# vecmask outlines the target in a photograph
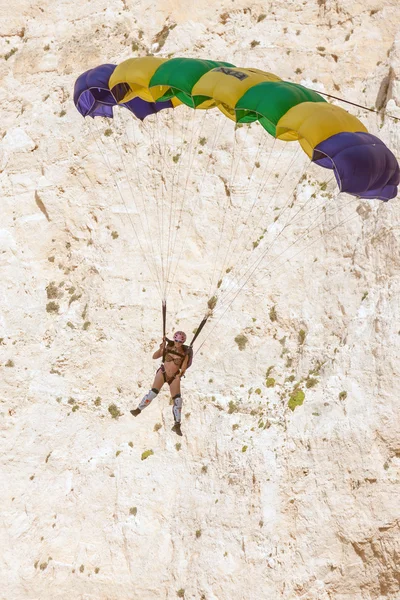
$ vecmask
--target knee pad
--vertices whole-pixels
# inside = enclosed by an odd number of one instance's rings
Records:
[[[174,420],[178,423],[180,423],[181,419],[181,411],[183,402],[181,397],[180,394],[176,394],[173,398],[173,412]]]
[[[140,410],[142,410],[151,403],[154,398],[158,395],[159,391],[155,388],[153,388],[143,397],[139,405]]]
[[[173,398],[174,407],[175,406],[179,408],[182,408],[182,398],[180,394],[176,394]]]

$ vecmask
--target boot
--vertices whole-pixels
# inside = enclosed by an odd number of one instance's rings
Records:
[[[138,408],[135,409],[130,411],[131,414],[136,417],[141,413],[141,410]]]
[[[178,436],[182,436],[183,435],[181,429],[181,423],[177,422],[176,421],[173,427],[172,426],[172,431],[178,435]]]

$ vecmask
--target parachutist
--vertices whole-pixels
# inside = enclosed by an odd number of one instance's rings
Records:
[[[174,426],[173,431],[179,435],[183,435],[180,428],[181,421],[182,401],[180,386],[180,379],[184,376],[186,369],[191,365],[192,351],[191,346],[185,346],[186,334],[181,331],[177,331],[173,337],[173,341],[168,339],[164,336],[159,348],[153,355],[153,359],[163,358],[163,362],[156,372],[152,387],[142,399],[136,409],[130,411],[133,416],[138,416],[143,409],[147,407],[158,394],[164,383],[168,383],[173,402],[173,408]]]

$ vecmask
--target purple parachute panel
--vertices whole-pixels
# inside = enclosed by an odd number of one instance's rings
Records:
[[[400,181],[400,171],[398,162],[394,155],[380,139],[368,133],[362,132],[353,133],[349,132],[343,132],[332,136],[314,147],[313,162],[325,168],[333,169],[341,191],[363,198],[387,201],[397,196],[397,187]]]
[[[118,105],[108,86],[109,80],[117,65],[109,64],[104,64],[87,71],[79,76],[75,83],[74,92],[74,102],[77,109],[83,117],[89,116],[93,118],[99,116],[113,118],[113,107]],[[157,103],[153,102],[147,102],[137,97],[130,101],[118,106],[123,106],[132,112],[138,119],[143,120],[148,116],[164,109],[173,108],[172,101],[161,102]]]

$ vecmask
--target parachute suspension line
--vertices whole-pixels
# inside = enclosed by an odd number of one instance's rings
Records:
[[[164,174],[165,172],[165,144],[163,147],[160,140],[159,121],[159,115],[157,111],[153,116],[154,124],[152,131],[153,137],[152,142],[153,156],[158,158],[157,165],[160,171],[159,178],[159,188],[160,192],[159,196],[160,206],[158,217],[160,221],[160,234],[162,273],[163,296],[163,300],[166,301],[165,292],[166,272],[168,257],[168,250],[165,255],[164,214],[165,198],[168,198],[168,183]],[[167,133],[165,127],[165,137]],[[153,168],[157,168],[155,164]]]
[[[303,209],[300,209],[292,218],[289,222],[286,223],[269,244],[266,249],[263,250],[261,255],[250,264],[242,275],[238,274],[237,279],[237,285],[242,289],[250,279],[260,265],[265,259],[275,244],[278,239],[292,223],[295,219],[296,215]],[[229,295],[234,292],[235,282],[233,282],[230,289],[224,290],[224,297],[219,305],[222,306],[230,301]],[[307,235],[311,225],[322,215],[318,213],[316,219],[309,226],[304,235]],[[306,204],[314,197],[311,194]],[[241,281],[244,277],[245,281],[241,286]],[[293,244],[300,240],[302,238],[298,238]],[[274,257],[271,262],[275,261],[277,257]],[[281,254],[285,252],[289,248],[283,250]],[[249,271],[251,275],[248,275]]]
[[[237,248],[242,238],[243,232],[249,220],[251,214],[261,194],[260,190],[256,195],[248,212],[245,221],[242,225],[239,233],[237,229],[240,216],[241,216],[242,208],[249,194],[251,179],[255,170],[256,161],[253,166],[248,187],[243,199],[236,221],[231,239],[225,255],[221,270],[219,279],[222,278],[227,266],[227,260],[228,256],[234,257]],[[259,190],[264,187],[262,183],[269,164],[272,153],[275,146],[276,139],[275,137],[272,146],[268,156],[267,163],[263,171],[261,182],[259,185]],[[263,149],[268,143],[268,138],[265,134],[265,130],[261,130],[261,137],[263,141]],[[236,238],[236,242],[232,251],[230,252],[231,245],[235,236]],[[265,186],[270,176],[270,172],[269,171],[266,182],[264,184]],[[260,150],[260,141],[257,156]],[[283,148],[281,152],[282,155]]]
[[[182,136],[181,152],[179,159],[180,169],[178,173],[177,186],[179,190],[180,201],[174,204],[174,210],[171,214],[169,234],[170,254],[167,275],[167,286],[169,283],[177,238],[183,222],[183,210],[187,197],[187,187],[192,168],[194,153],[193,139],[197,132],[195,123],[196,117],[196,110],[191,110],[191,117],[188,121],[184,136]],[[183,177],[184,185],[181,184],[181,172],[183,172]],[[204,121],[205,115],[202,116]],[[191,130],[188,131],[189,125]],[[185,176],[185,169],[186,171],[186,179]]]
[[[197,195],[197,199],[190,218],[189,226],[184,236],[181,236],[181,242],[179,254],[171,280],[170,285],[171,287],[174,282],[179,262],[188,237],[188,232],[191,227],[199,201],[202,197],[204,183],[206,179],[205,174],[208,173],[211,161],[214,157],[214,153],[218,142],[227,123],[227,119],[218,119],[217,127],[214,130],[214,135],[210,151],[204,169],[202,177],[200,177],[200,188]]]
[[[275,266],[271,273],[282,268],[283,265],[290,261],[311,246],[317,241],[325,236],[342,224],[346,223],[356,217],[357,213],[355,214],[351,214],[349,218],[345,218],[327,232],[322,233],[320,236],[313,240],[306,246],[300,249],[293,255],[288,258],[282,263]],[[316,219],[314,220],[310,227],[297,239],[278,255],[274,259],[271,263],[274,263],[286,253],[289,249],[297,244],[297,242],[303,239],[313,231],[323,225],[323,223],[315,223]],[[354,197],[343,206],[339,206],[336,211],[334,211],[331,217],[335,216],[343,209],[359,201],[359,199]],[[336,202],[341,193],[339,191],[336,196],[332,198],[333,202]],[[266,275],[265,274],[261,276],[260,281],[264,279]]]
[[[147,231],[143,228],[145,239],[148,243],[148,246],[151,251],[149,253],[151,257],[155,272],[158,278],[158,269],[153,249],[154,245],[153,242],[153,238],[149,221],[149,217],[147,208],[148,204],[145,200],[144,187],[142,180],[142,169],[139,160],[138,151],[139,143],[136,137],[136,121],[133,119],[127,119],[128,126],[123,128],[124,133],[126,140],[127,148],[132,149],[131,155],[134,157],[134,165],[138,180],[138,186],[142,203],[142,210],[146,221]],[[131,192],[133,199],[135,196],[131,184],[131,178],[128,173],[126,168],[125,168]],[[130,129],[129,125],[131,125],[133,141],[131,138],[130,140],[129,129]]]
[[[169,203],[168,234],[168,241],[164,272],[163,273],[163,279],[164,297],[166,297],[168,284],[168,275],[171,250],[170,251],[171,241],[171,232],[173,225],[173,221],[176,210],[175,205],[175,195],[174,191],[177,180],[179,184],[181,163],[184,162],[180,160],[183,153],[185,139],[187,130],[189,126],[189,122],[182,117],[182,133],[180,137],[180,147],[172,146],[172,151],[177,153],[171,156],[174,164],[172,171],[172,175],[170,166],[164,158],[162,165],[164,170],[161,174],[166,190],[167,203]],[[160,141],[161,139],[158,123],[158,113],[156,114],[160,156],[162,156]],[[164,245],[164,211],[162,206],[161,213],[163,243]],[[173,142],[175,145],[175,110],[172,111],[173,121]],[[165,139],[167,139],[167,127],[164,127]],[[165,143],[164,147],[165,149],[169,146]],[[163,199],[163,207],[165,204],[164,197]]]
[[[277,184],[272,195],[270,197],[264,212],[266,214],[271,203],[291,167],[296,158],[299,149],[297,149],[295,153],[285,174]],[[246,263],[242,264],[242,259],[243,255],[246,251],[248,240],[246,239],[241,251],[238,259],[234,258],[234,264],[239,264],[239,271],[237,276],[240,280],[240,272],[246,265]],[[265,187],[266,183],[264,185],[260,185],[258,193],[253,205],[258,201],[262,191]],[[251,228],[251,231],[256,231],[260,225],[261,217],[258,221],[256,225]],[[230,293],[229,284],[227,290],[224,290],[222,296],[225,296]],[[304,173],[302,173],[299,180],[296,184],[294,189],[295,189]],[[234,287],[235,285],[234,281],[231,281],[231,287]],[[284,148],[280,152],[279,156],[281,156]],[[246,260],[249,262],[251,257]],[[247,225],[248,218],[245,224]],[[291,197],[289,195],[289,200]]]
[[[275,237],[263,251],[260,257],[254,260],[246,269],[242,276],[239,271],[237,278],[237,285],[240,285],[240,279],[244,277],[247,279],[240,289],[242,289],[259,265],[262,262],[274,245],[276,241],[293,221],[298,214],[313,198],[313,194],[311,194],[305,204],[296,213],[290,220],[290,215],[282,229],[277,234]],[[284,213],[288,207],[288,203],[294,195],[294,192],[299,184],[302,180],[306,170],[308,169],[311,164],[311,160],[305,167],[287,200],[285,205],[281,210],[279,215],[276,220],[277,222]],[[232,282],[231,289],[227,288],[224,292],[224,297],[222,300],[221,305],[226,303],[235,286],[235,282]],[[248,271],[252,272],[250,276],[246,278]]]
[[[246,133],[245,138],[242,143],[244,150],[240,149],[239,144],[237,144],[239,151],[237,152],[238,158],[237,157],[236,168],[233,162],[234,171],[232,176],[232,170],[228,184],[229,196],[231,205],[234,207],[233,199],[235,196],[235,190],[238,186],[235,185],[235,179],[238,171],[239,165],[243,163],[243,155],[245,151],[246,143],[249,136],[250,127],[246,127]],[[227,248],[220,272],[220,273],[217,279],[217,289],[219,288],[218,283],[221,281],[225,263],[228,254],[233,240],[237,233],[237,224],[239,220],[246,195],[246,187],[245,189],[245,193],[240,194],[242,197],[239,208],[237,211],[236,223],[231,226],[231,231],[230,235],[227,235],[227,243],[229,240],[229,244],[226,243]],[[254,164],[249,180],[251,180],[255,167]],[[257,157],[260,150],[261,139],[258,145]],[[235,126],[235,136],[236,134],[237,124]],[[247,186],[251,186],[249,182]],[[221,238],[221,245],[223,240]]]
[[[240,292],[249,281],[259,266],[264,260],[274,244],[283,232],[285,228],[283,228],[275,237],[270,244],[246,271],[242,277],[245,280],[242,284],[238,281],[239,288],[231,299],[227,297],[224,302],[220,303],[222,308],[227,303],[229,307]],[[308,235],[317,227],[321,226],[321,223],[314,224],[320,218],[321,214],[318,214],[317,216],[308,227],[305,232],[287,247],[279,254],[277,256],[273,257],[269,264],[273,264],[292,247]],[[339,191],[333,199],[335,202],[340,193]],[[342,207],[339,207],[336,212],[340,211]]]
[[[231,253],[232,257],[236,251],[237,247],[241,240],[243,231],[247,224],[255,206],[260,198],[262,193],[270,178],[273,170],[281,159],[285,149],[286,149],[286,145],[283,145],[280,151],[278,156],[275,161],[274,165],[268,170],[270,159],[273,153],[276,141],[275,137],[268,158],[267,163],[263,171],[260,183],[259,184],[257,193],[256,193],[252,204],[248,213],[244,224],[239,235],[237,235],[236,243],[233,252]],[[238,260],[240,261],[245,250],[245,246],[242,251]],[[269,201],[264,212],[266,212],[268,209],[272,199]]]
[[[156,174],[156,150],[154,147],[154,134],[153,127],[149,126],[145,121],[142,125],[145,132],[147,140],[150,140],[150,149],[149,153],[150,163],[150,171],[151,175],[150,180],[150,188],[152,189],[152,193],[154,197],[155,211],[156,231],[152,233],[152,240],[155,236],[157,238],[158,252],[157,252],[160,257],[160,266],[157,267],[157,271],[161,280],[161,297],[163,297],[164,266],[163,261],[163,249],[161,231],[161,226],[160,211],[158,189]],[[147,118],[151,119],[154,115]]]
[[[171,231],[173,219],[173,212],[174,214],[173,206],[175,199],[173,192],[173,185],[172,185],[170,206],[169,215],[168,239],[167,246],[167,255],[170,256],[171,248]],[[172,148],[175,152],[176,139],[175,124],[175,111],[173,108],[172,113]],[[170,261],[168,261],[166,283],[165,292],[164,296],[167,297],[167,292],[169,276],[170,266]],[[164,148],[168,147],[166,141],[167,139],[167,129],[165,126],[165,143]]]
[[[166,309],[167,311],[166,305],[166,301],[164,298],[162,301],[162,312],[163,332],[163,342],[166,342],[165,341],[166,333]],[[163,347],[163,351],[162,362],[163,364],[165,362],[166,348],[166,347],[165,343],[164,343]]]
[[[133,230],[142,254],[151,275],[154,278],[151,268],[139,238],[136,228],[128,210],[128,209],[117,179],[106,154],[103,152],[102,145],[98,141],[92,130],[91,126],[89,126],[90,131],[93,139],[103,160],[111,175],[113,179],[115,187],[116,188],[125,208],[126,213]],[[158,290],[161,295],[160,281],[156,273],[155,279],[157,279],[159,286]],[[95,124],[96,129],[100,137],[100,133],[96,122]]]
[[[262,281],[266,276],[271,276],[277,269],[281,270],[284,264],[289,262],[320,239],[329,234],[336,229],[342,225],[345,225],[357,216],[357,213],[352,215],[349,217],[344,219],[337,224],[329,230],[308,244],[305,248],[301,249],[294,255],[285,260],[282,264],[278,265],[261,278]],[[242,288],[240,288],[237,292],[235,296],[230,303],[226,306],[224,311],[218,318],[209,332],[197,350],[195,354],[197,354],[206,343],[208,339],[212,333],[219,324],[229,309],[231,305],[237,296],[240,292]],[[359,199],[354,199],[345,206],[352,204]],[[341,193],[339,191],[338,195]],[[318,224],[316,227],[320,226]]]
[[[181,199],[178,210],[178,219],[173,238],[171,255],[171,259],[169,267],[168,276],[169,278],[172,267],[172,258],[174,254],[177,240],[183,221],[183,211],[185,203],[187,199],[187,192],[189,179],[192,175],[192,169],[196,151],[196,145],[194,141],[199,134],[203,129],[208,110],[204,110],[197,129],[195,123],[197,110],[192,109],[190,141],[186,139],[188,150],[187,155],[186,177],[184,180],[184,185],[181,193]],[[187,227],[185,236],[188,237],[189,230]],[[179,260],[175,266],[177,268],[179,264]],[[174,223],[176,218],[174,214]],[[193,223],[190,220],[190,225]]]
[[[132,200],[136,206],[139,196],[140,196],[142,205],[139,209],[139,219],[144,239],[150,242],[152,238],[151,238],[147,212],[140,175],[141,170],[139,167],[136,143],[130,143],[128,133],[128,127],[122,122],[123,127],[122,128],[126,141],[127,148],[131,148],[131,155],[134,156],[136,165],[136,171],[138,178],[138,184],[139,194],[134,194],[132,186],[132,178],[128,171],[124,157],[124,150],[118,142],[118,140],[115,135],[115,142],[120,158],[121,163],[124,169]],[[156,274],[157,274],[157,267],[153,252],[149,252],[152,260],[152,264]],[[142,213],[144,213],[147,226],[147,232],[142,220]],[[133,119],[129,119],[129,121],[133,122]],[[117,112],[121,114],[121,110]]]
[[[231,194],[230,188],[227,186],[226,181],[223,180],[224,184],[226,188],[225,193],[226,197],[225,201],[225,205],[223,208],[223,212],[222,223],[220,229],[218,233],[218,244],[217,248],[213,262],[213,267],[208,296],[210,299],[214,288],[213,284],[214,282],[215,273],[222,240],[224,232],[226,217],[228,210]],[[236,145],[237,147],[236,127],[234,130],[234,139],[232,153],[232,157],[231,168],[229,177],[228,182],[230,182],[232,177],[233,167],[235,159]]]

